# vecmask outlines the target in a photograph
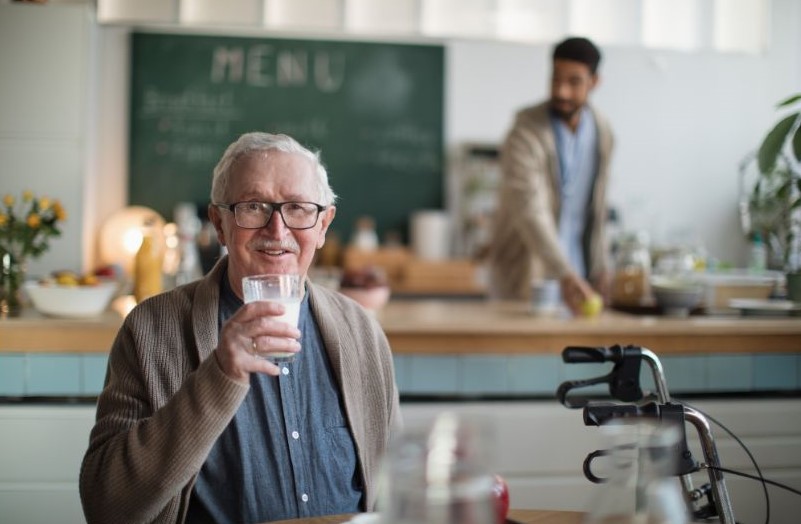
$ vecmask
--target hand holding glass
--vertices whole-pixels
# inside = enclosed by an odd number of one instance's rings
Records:
[[[244,277],[242,281],[243,296],[245,304],[257,301],[268,301],[283,304],[285,313],[274,318],[296,327],[298,326],[302,291],[301,277],[296,274],[267,274],[248,276]],[[263,357],[273,362],[291,362],[296,354],[291,352],[273,352]]]

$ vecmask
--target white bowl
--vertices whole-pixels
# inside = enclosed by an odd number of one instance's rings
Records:
[[[118,287],[117,282],[102,282],[96,285],[78,286],[64,286],[56,284],[41,284],[35,281],[27,281],[25,285],[25,290],[36,308],[40,313],[51,316],[70,318],[82,318],[98,316],[106,310]]]
[[[385,306],[389,299],[391,291],[389,286],[378,286],[369,288],[340,287],[339,292],[351,298],[367,309],[372,310],[378,310]]]
[[[653,277],[651,280],[652,291],[657,303],[663,310],[666,315],[673,316],[687,316],[692,309],[700,305],[703,297],[704,288],[699,283],[680,278],[664,277]]]

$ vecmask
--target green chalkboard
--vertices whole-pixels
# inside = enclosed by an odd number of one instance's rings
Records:
[[[347,241],[358,216],[374,216],[380,235],[393,229],[406,238],[409,213],[418,208],[443,208],[443,48],[439,45],[422,45],[153,33],[142,32],[132,34],[132,58],[129,168],[129,203],[151,207],[170,220],[176,201],[190,201],[204,207],[208,203],[212,170],[227,145],[243,133],[254,130],[287,133],[311,149],[320,151],[334,189],[340,198],[333,228]]]

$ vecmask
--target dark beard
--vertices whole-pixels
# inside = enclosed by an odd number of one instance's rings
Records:
[[[551,114],[562,120],[566,121],[570,121],[580,111],[581,107],[572,107],[572,109],[568,110],[559,109],[555,104],[555,100],[550,102],[550,110]]]

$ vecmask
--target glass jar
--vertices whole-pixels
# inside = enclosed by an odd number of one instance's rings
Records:
[[[652,300],[650,287],[651,261],[648,238],[644,232],[625,234],[620,243],[614,266],[611,297],[612,305],[631,307],[638,307],[648,305]]]

